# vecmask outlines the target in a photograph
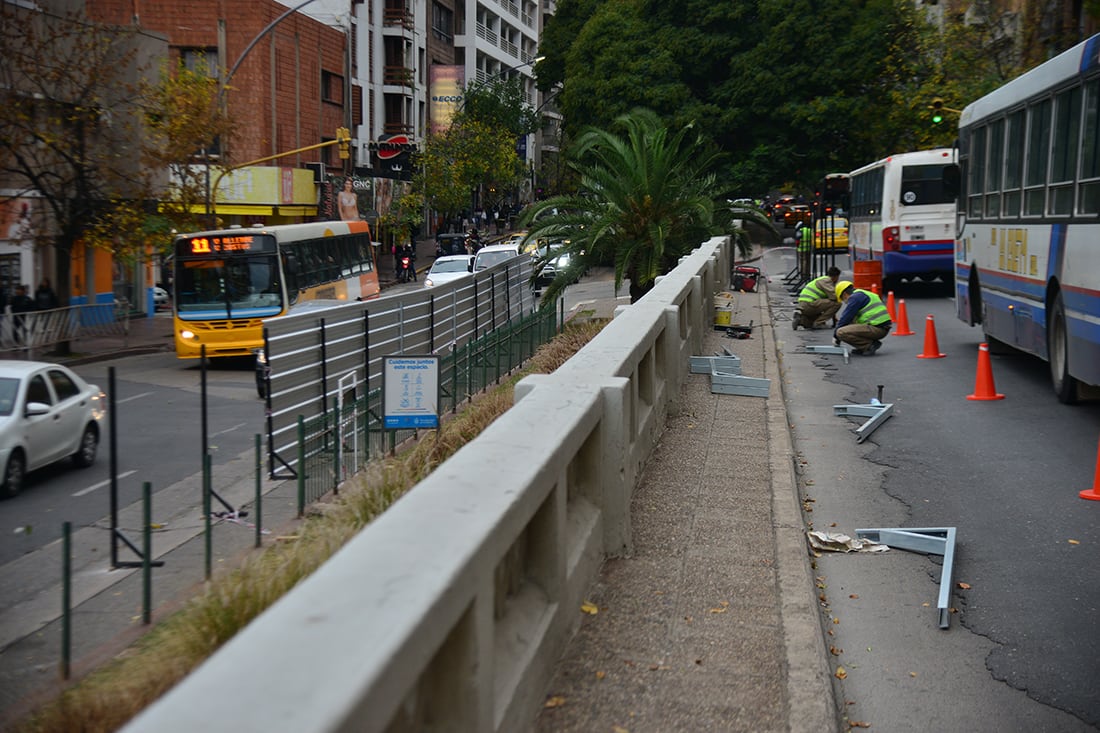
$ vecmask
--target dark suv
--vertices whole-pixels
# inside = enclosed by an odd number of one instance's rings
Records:
[[[467,254],[466,243],[466,235],[462,233],[438,233],[436,236],[436,256],[460,255]]]

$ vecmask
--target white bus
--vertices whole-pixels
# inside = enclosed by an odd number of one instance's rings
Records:
[[[884,290],[893,289],[902,279],[931,281],[938,278],[949,282],[954,274],[953,263],[956,205],[955,191],[945,190],[943,171],[955,163],[954,152],[950,147],[930,150],[895,154],[850,172],[850,198],[849,225],[850,253],[853,261],[874,260],[881,262]]]
[[[957,315],[970,325],[980,324],[987,340],[1006,344],[1048,360],[1054,389],[1061,402],[1076,402],[1081,384],[1100,385],[1100,38],[1099,34],[1026,73],[966,107],[960,116],[960,165],[959,228],[955,258]]]

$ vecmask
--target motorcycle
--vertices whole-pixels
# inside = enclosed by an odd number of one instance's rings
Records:
[[[409,282],[410,278],[415,281],[417,279],[415,271],[413,268],[411,256],[407,255],[402,255],[400,261],[400,280],[403,284]]]

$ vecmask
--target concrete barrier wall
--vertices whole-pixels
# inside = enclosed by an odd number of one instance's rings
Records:
[[[553,374],[527,377],[517,385],[517,403],[344,547],[333,558],[239,634],[195,672],[123,730],[133,732],[249,731],[346,732],[422,730],[509,731],[527,729],[541,708],[552,671],[579,623],[577,610],[605,558],[630,549],[630,499],[646,459],[662,433],[666,417],[714,316],[711,295],[728,274],[730,242],[724,237],[704,243],[638,303],[619,309],[615,319],[589,344]]]

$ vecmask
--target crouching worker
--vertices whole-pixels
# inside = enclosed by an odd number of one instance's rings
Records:
[[[840,269],[834,266],[827,270],[826,275],[812,280],[800,291],[798,299],[798,308],[791,323],[796,331],[800,326],[807,329],[826,326],[831,319],[835,326],[836,315],[842,305],[836,296],[835,287],[840,275]]]
[[[852,346],[855,354],[872,355],[882,346],[881,340],[888,334],[892,326],[888,311],[878,295],[872,292],[855,288],[851,281],[839,281],[835,287],[838,301],[843,305],[834,334],[834,342],[837,346],[842,341]]]

